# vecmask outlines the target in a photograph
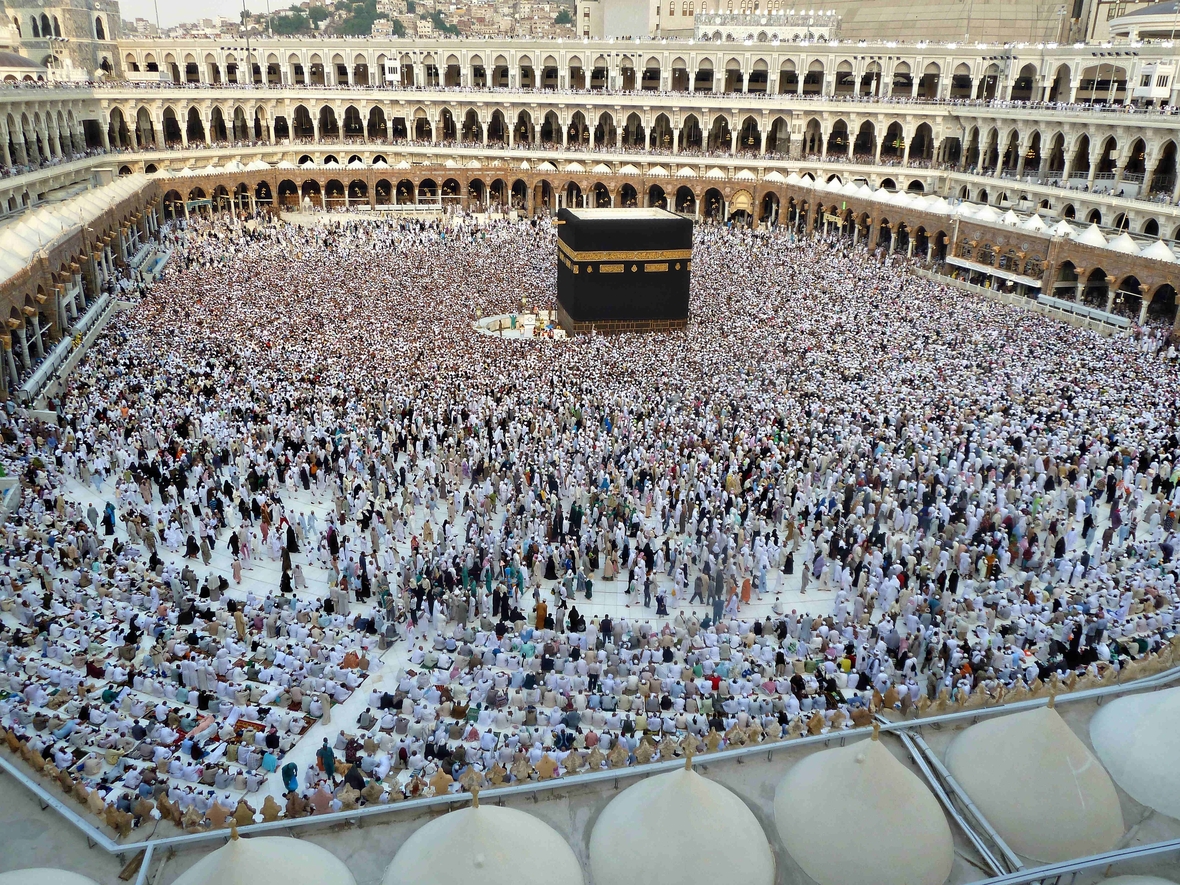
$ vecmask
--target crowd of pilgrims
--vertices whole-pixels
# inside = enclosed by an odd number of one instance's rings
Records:
[[[111,323],[54,401],[56,424],[11,406],[0,418],[4,465],[23,480],[7,522],[0,590],[0,722],[7,745],[121,831],[164,816],[187,826],[320,812],[450,790],[556,775],[864,725],[873,714],[912,715],[1107,680],[1169,649],[1176,610],[1177,368],[1156,330],[1107,338],[911,276],[903,259],[783,231],[696,227],[690,325],[681,333],[534,341],[476,334],[477,317],[554,306],[555,230],[547,222],[461,217],[442,222],[347,221],[302,228],[267,219],[181,222],[165,235],[174,257],[161,281]],[[600,604],[605,586],[621,601],[609,614]]]

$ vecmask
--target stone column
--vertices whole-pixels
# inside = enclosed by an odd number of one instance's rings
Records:
[[[1152,301],[1152,296],[1148,294],[1148,287],[1144,285],[1140,285],[1141,301],[1141,307],[1138,320],[1138,324],[1142,326],[1146,321],[1149,307]]]
[[[1114,276],[1107,276],[1106,279],[1108,286],[1108,294],[1105,311],[1108,313],[1112,312],[1114,300],[1117,293],[1114,287],[1116,280]]]
[[[1075,271],[1077,275],[1077,279],[1075,283],[1075,303],[1081,304],[1083,299],[1083,295],[1085,287],[1085,280],[1086,268],[1075,266]],[[1055,291],[1049,293],[1055,295]]]
[[[11,333],[2,340],[6,365],[9,378],[12,380],[14,387],[19,377],[12,349],[12,337]],[[6,400],[8,396],[8,388],[6,384],[3,389],[3,395]]]
[[[24,365],[31,368],[32,362],[29,351],[26,331],[27,323],[16,330],[19,334],[19,343]]]

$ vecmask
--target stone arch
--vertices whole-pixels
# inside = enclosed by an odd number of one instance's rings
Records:
[[[862,157],[869,161],[873,160],[876,143],[876,128],[871,120],[866,120],[861,123],[855,140],[853,144],[853,154],[857,157]]]
[[[776,116],[771,122],[766,134],[765,154],[771,155],[788,156],[790,148],[790,124],[785,116]]]
[[[514,127],[514,133],[515,140],[519,143],[531,144],[535,142],[536,136],[536,128],[533,122],[530,112],[523,109],[518,113]]]
[[[728,116],[719,113],[714,119],[709,131],[707,149],[711,151],[732,152],[732,136]]]
[[[229,137],[222,108],[215,105],[212,109],[210,114],[209,131],[209,137],[211,142],[222,143],[228,141]]]
[[[367,137],[372,140],[386,141],[389,137],[389,128],[384,110],[379,106],[374,105],[369,111],[366,129]]]
[[[622,145],[636,147],[646,147],[646,131],[640,116],[637,112],[631,112],[626,119],[621,133]]]
[[[194,106],[189,108],[187,116],[187,122],[186,129],[188,142],[191,143],[195,142],[206,143],[205,126],[198,109]]]
[[[1009,100],[1016,101],[1029,101],[1033,99],[1033,92],[1036,80],[1036,66],[1031,63],[1026,63],[1019,70],[1013,80],[1009,95]]]
[[[418,185],[416,191],[418,203],[432,203],[441,201],[441,192],[437,183],[434,179],[429,177],[421,180]]]
[[[702,198],[701,205],[703,217],[712,220],[721,220],[724,212],[724,197],[718,188],[709,188],[704,194]]]
[[[458,131],[452,111],[444,106],[439,113],[437,134],[440,141],[447,142],[453,142],[457,140],[458,136]]]
[[[562,140],[563,126],[557,114],[554,110],[548,110],[544,115],[539,132],[540,144],[560,144]]]
[[[340,136],[339,124],[334,109],[329,105],[323,105],[320,109],[318,114],[319,132],[319,139],[321,142],[328,139],[337,140]]]
[[[461,141],[469,143],[478,143],[482,141],[483,137],[483,127],[477,111],[473,108],[469,108],[464,115],[461,131]]]
[[[674,134],[668,114],[660,112],[656,117],[652,125],[650,135],[650,149],[670,153],[673,147]]]
[[[344,109],[343,128],[343,134],[345,139],[363,139],[365,135],[365,122],[361,115],[360,110],[354,105],[350,104]]]
[[[739,129],[737,145],[739,152],[752,153],[760,153],[761,143],[762,136],[757,119],[753,115],[748,115],[743,120]]]
[[[315,179],[305,179],[301,185],[300,194],[301,198],[300,203],[305,202],[309,203],[313,206],[318,206],[324,208],[323,198],[320,183]]]
[[[893,121],[888,126],[880,144],[879,155],[883,158],[897,159],[904,155],[906,145],[904,131],[902,125],[899,121]]]
[[[1177,170],[1177,146],[1175,141],[1169,139],[1160,149],[1152,171],[1151,180],[1148,187],[1149,194],[1170,194],[1175,186]]]
[[[824,85],[825,69],[823,60],[815,59],[809,63],[804,79],[803,87],[802,91],[804,95],[817,95],[822,93]]]

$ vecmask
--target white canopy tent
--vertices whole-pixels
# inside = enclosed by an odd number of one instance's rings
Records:
[[[591,871],[595,883],[622,883],[641,880],[646,885],[716,885],[723,882],[740,882],[744,885],[772,885],[775,881],[774,859],[759,821],[738,795],[690,770],[683,769],[642,779],[619,794],[603,809],[593,829],[589,845]]]
[[[1180,687],[1158,691],[1124,696],[1103,705],[1090,721],[1090,737],[1096,754],[1119,786],[1138,802],[1170,817],[1180,819],[1180,769],[1172,762],[1180,753]]]
[[[814,753],[793,766],[777,787],[775,797],[775,822],[785,848],[809,877],[820,885],[942,885],[950,875],[954,860],[953,836],[936,798],[917,776],[910,771],[876,738]],[[857,834],[833,851],[830,841],[831,821],[815,812],[816,807],[841,808],[841,830]]]
[[[448,813],[422,826],[399,849],[385,874],[384,885],[452,885],[463,881],[482,885],[583,885],[582,867],[565,839],[555,830],[534,816],[512,808],[476,805]]]
[[[174,880],[173,885],[357,885],[347,866],[329,851],[305,840],[286,837],[257,837],[246,839],[238,838],[235,833],[228,843],[200,860]]]
[[[959,734],[946,751],[947,768],[1011,848],[1023,857],[1051,863],[1112,850],[1125,831],[1119,800],[1109,775],[1054,709],[1045,707],[982,721]]]

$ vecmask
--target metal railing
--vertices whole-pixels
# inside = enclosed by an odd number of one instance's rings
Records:
[[[51,808],[85,836],[89,845],[121,858],[145,850],[137,885],[144,883],[152,853],[162,848],[180,849],[222,842],[231,836],[226,828],[168,837],[124,842],[115,841],[51,793],[5,755],[0,755],[0,767],[36,796],[44,808]],[[445,809],[470,802],[470,793],[459,792],[298,818],[251,824],[238,830],[243,834],[263,835],[339,825],[360,825],[369,820],[396,814],[415,814],[428,809]],[[481,801],[501,801],[522,797],[537,799],[545,793],[611,782],[616,788],[623,781],[672,771],[684,766],[684,759],[669,760],[480,790]],[[703,770],[716,763],[766,754],[769,761],[776,751],[837,742],[842,746],[851,738],[869,737],[870,728],[857,728],[834,733],[810,735],[717,751],[692,758],[692,765]],[[900,735],[929,726],[959,724],[1046,706],[1051,698],[1043,697],[880,724],[880,731]],[[1109,853],[978,881],[980,885],[1015,885],[1038,881],[1056,874],[1050,870],[1067,865],[1064,873],[1140,856],[1152,848],[1157,853],[1180,849],[1180,839],[1109,852]],[[1064,693],[1054,698],[1057,705],[1105,699],[1126,693],[1159,688],[1180,680],[1180,665],[1138,680]],[[952,814],[966,831],[971,830],[959,816]]]
[[[1059,311],[1123,329],[1129,329],[1132,323],[1129,319],[1078,303],[1056,298],[1042,293],[1036,300],[1040,303]]]
[[[942,274],[916,268],[912,272],[923,278],[967,291],[998,302],[1019,307],[1037,313],[1089,328],[1106,335],[1126,331],[1130,328],[1131,322],[1125,318],[1042,294],[1032,297],[1027,297],[997,289],[992,289]]]
[[[101,328],[115,303],[114,299],[105,293],[100,296],[69,330],[69,334],[58,342],[34,372],[21,386],[21,397],[30,401],[35,401],[53,381],[58,379],[75,349],[74,336],[79,335],[85,336],[83,347],[88,345],[94,331]]]

